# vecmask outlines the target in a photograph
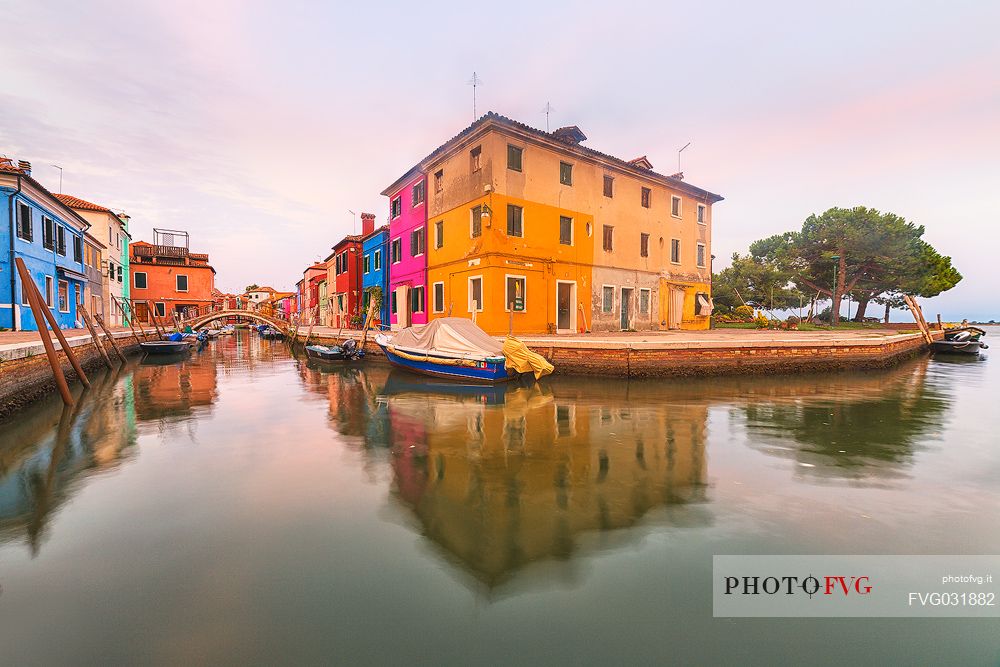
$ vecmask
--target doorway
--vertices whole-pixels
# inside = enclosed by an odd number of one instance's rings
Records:
[[[573,333],[576,329],[575,325],[576,317],[575,309],[576,297],[576,283],[572,281],[557,281],[557,293],[556,303],[557,307],[556,320],[556,333]]]
[[[669,329],[680,329],[681,325],[685,295],[684,289],[670,289],[670,300],[668,316]]]
[[[621,306],[620,310],[621,318],[620,324],[623,331],[631,329],[632,302],[631,302],[634,290],[631,288],[623,288],[621,290]]]
[[[140,322],[150,322],[148,304],[141,302],[133,302],[132,306],[134,310],[135,318]]]

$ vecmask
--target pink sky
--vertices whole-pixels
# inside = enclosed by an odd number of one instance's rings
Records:
[[[149,240],[153,226],[188,229],[196,250],[210,252],[221,289],[236,290],[252,282],[290,289],[303,270],[353,228],[350,210],[375,212],[383,224],[389,203],[377,193],[474,118],[468,80],[475,69],[483,80],[478,106],[542,128],[546,101],[553,105],[552,126],[579,124],[591,147],[626,158],[646,154],[660,171],[674,171],[677,149],[689,141],[682,165],[688,181],[725,196],[713,216],[717,267],[754,239],[800,226],[805,217],[833,206],[865,205],[894,212],[927,227],[926,238],[955,262],[966,278],[956,289],[925,304],[927,314],[1000,320],[1000,302],[991,283],[1000,240],[995,224],[1000,204],[1000,43],[1000,5],[993,3],[838,3],[816,8],[797,3],[505,3],[502,10],[461,4],[393,7],[385,3],[321,7],[307,2],[26,2],[5,14],[5,39],[0,42],[0,152],[32,161],[36,178],[58,190],[57,164],[64,168],[65,192],[130,212],[135,237]]]

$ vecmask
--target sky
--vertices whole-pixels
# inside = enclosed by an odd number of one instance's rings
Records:
[[[189,230],[194,252],[209,252],[220,290],[236,292],[252,282],[290,290],[304,270],[359,224],[363,210],[385,222],[389,203],[379,192],[475,118],[469,78],[478,73],[477,112],[491,110],[544,129],[546,103],[552,106],[551,127],[576,124],[590,137],[585,145],[627,159],[646,154],[660,172],[673,173],[681,145],[685,180],[726,197],[713,210],[713,250],[717,270],[755,239],[798,228],[806,217],[834,206],[864,205],[895,213],[926,227],[925,239],[952,259],[965,278],[954,290],[923,303],[927,318],[1000,320],[1000,299],[994,283],[1000,236],[1000,2],[656,2],[356,3],[313,2],[0,0],[5,29],[0,44],[0,153],[32,161],[34,177],[56,192],[63,167],[63,192],[129,212],[133,238],[151,240],[153,227]]]

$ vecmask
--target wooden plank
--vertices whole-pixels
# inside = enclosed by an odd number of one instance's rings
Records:
[[[116,352],[117,356],[121,359],[123,363],[127,362],[127,359],[117,344],[112,334],[107,327],[103,319],[100,315],[96,315],[95,318],[98,324],[105,334],[107,338]],[[138,343],[138,337],[136,337],[137,345]]]

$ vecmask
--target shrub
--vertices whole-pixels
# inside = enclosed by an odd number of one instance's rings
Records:
[[[737,307],[733,313],[743,321],[748,321],[754,318],[755,314],[753,309],[748,306],[745,305]]]
[[[769,327],[770,322],[766,316],[762,312],[757,312],[754,321],[757,329],[764,329]]]

